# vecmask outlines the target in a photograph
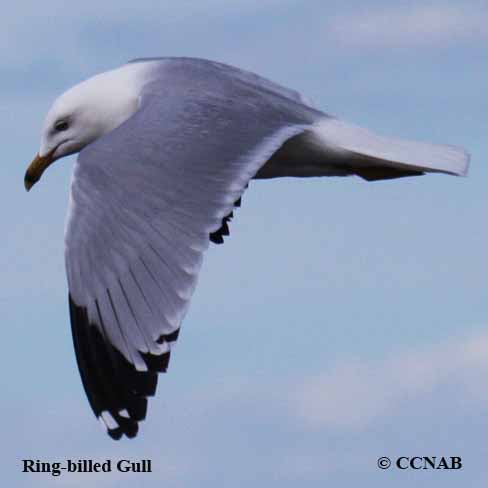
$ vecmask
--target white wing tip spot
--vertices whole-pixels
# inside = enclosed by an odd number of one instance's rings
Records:
[[[107,429],[109,430],[113,430],[118,428],[119,426],[118,424],[111,414],[107,411],[102,411],[99,417],[99,418]]]
[[[125,409],[123,409],[119,411],[118,414],[122,417],[126,418],[130,418],[129,412]]]

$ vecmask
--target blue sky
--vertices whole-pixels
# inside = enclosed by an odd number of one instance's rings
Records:
[[[180,487],[251,486],[268,488],[342,486],[484,486],[488,481],[486,469],[488,347],[486,189],[488,60],[488,7],[482,1],[385,2],[289,0],[139,2],[86,0],[76,5],[59,1],[18,2],[2,9],[5,28],[0,32],[1,74],[2,188],[0,214],[5,234],[0,254],[3,337],[2,402],[4,425],[0,447],[5,482],[16,487],[86,486],[87,479],[101,487],[150,486]],[[473,156],[468,179],[436,175],[374,183],[351,178],[252,182],[233,223],[225,246],[211,247],[167,375],[162,378],[137,440],[114,443],[103,432],[90,411],[79,379],[70,337],[62,239],[72,158],[57,162],[28,196],[23,189],[23,173],[38,148],[42,120],[55,96],[85,78],[134,58],[159,55],[203,56],[248,69],[302,92],[324,111],[388,135],[465,146]],[[27,475],[20,472],[20,459],[120,459],[153,459],[152,475]],[[462,456],[465,467],[461,472],[378,470],[378,456]]]

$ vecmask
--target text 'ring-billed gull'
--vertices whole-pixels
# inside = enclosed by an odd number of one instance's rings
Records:
[[[113,439],[136,436],[139,422],[146,417],[147,398],[155,393],[158,373],[167,369],[171,351],[194,290],[203,255],[210,242],[222,243],[233,210],[251,179],[259,178],[357,175],[368,181],[419,175],[430,171],[463,176],[467,172],[468,154],[459,148],[386,138],[332,117],[309,105],[300,94],[251,73],[211,61],[186,58],[158,58],[135,61],[82,82],[59,97],[49,111],[44,124],[39,154],[26,171],[25,186],[28,191],[52,162],[64,156],[80,152],[73,173],[65,238],[65,256],[73,340],[80,374],[90,405]]]

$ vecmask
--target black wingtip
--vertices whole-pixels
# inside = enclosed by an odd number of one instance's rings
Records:
[[[119,415],[117,421],[121,422],[119,426],[115,428],[110,428],[105,425],[107,433],[113,440],[120,440],[124,435],[128,438],[136,438],[139,428],[138,423],[130,419],[122,419]],[[104,423],[100,416],[99,418],[103,424]]]
[[[148,367],[148,371],[137,371],[133,365],[127,361],[121,353],[104,338],[103,325],[89,323],[86,307],[77,306],[70,294],[69,303],[73,340],[79,371],[86,394],[93,411],[106,427],[108,435],[114,440],[118,440],[125,436],[132,439],[138,434],[138,422],[145,419],[147,411],[147,397],[154,395],[157,385],[157,373],[167,371],[170,355],[169,351],[161,355],[141,354]],[[179,330],[169,334],[161,336],[161,343],[177,339]]]

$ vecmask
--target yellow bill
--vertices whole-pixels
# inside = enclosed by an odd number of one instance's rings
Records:
[[[53,161],[53,157],[54,149],[43,156],[36,155],[36,156],[29,166],[25,174],[24,181],[24,186],[28,192],[32,187],[41,177],[44,171],[51,165]]]

